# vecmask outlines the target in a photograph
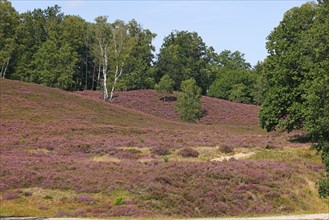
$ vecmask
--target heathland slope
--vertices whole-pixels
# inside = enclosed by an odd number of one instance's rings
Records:
[[[283,134],[268,135],[257,126],[257,106],[239,104],[207,98],[203,99],[206,116],[197,124],[180,123],[173,111],[174,102],[163,103],[157,100],[152,101],[156,96],[153,91],[136,91],[119,93],[114,103],[110,104],[96,98],[93,92],[79,93],[71,93],[38,85],[0,79],[1,97],[1,136],[0,185],[1,201],[0,216],[79,216],[96,217],[119,216],[187,216],[194,217],[302,212],[321,212],[327,209],[326,201],[318,198],[315,182],[324,170],[319,156],[291,135]],[[210,162],[216,158],[251,152],[252,156],[243,160],[235,160]],[[180,149],[189,147],[200,155],[195,158],[186,158],[181,156]],[[167,156],[159,155],[167,152]]]

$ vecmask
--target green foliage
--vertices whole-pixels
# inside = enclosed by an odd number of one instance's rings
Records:
[[[43,197],[43,199],[50,200],[54,199],[53,198],[52,196],[48,195],[47,195]]]
[[[136,42],[132,50],[124,68],[124,74],[122,81],[124,81],[126,85],[126,90],[141,89],[145,89],[154,88],[155,83],[154,74],[154,70],[151,65],[153,62],[154,57],[153,53],[155,49],[152,44],[152,40],[157,36],[148,29],[143,29],[141,25],[135,20],[131,20],[127,25],[130,36],[135,38]]]
[[[307,80],[307,72],[304,71],[305,58],[307,53],[302,39],[302,35],[311,28],[314,21],[315,7],[313,3],[308,3],[298,8],[294,8],[288,11],[285,15],[279,26],[274,29],[268,37],[267,48],[270,54],[267,58],[265,64],[264,76],[267,82],[267,87],[265,92],[265,96],[260,113],[261,126],[269,131],[277,128],[291,130],[302,127],[303,119],[303,112],[305,100],[302,95],[306,93],[307,88],[305,84]]]
[[[164,155],[163,158],[164,162],[167,163],[169,162],[169,157],[166,155]]]
[[[124,198],[122,197],[117,197],[115,200],[114,205],[118,206],[119,205],[123,205],[124,203]]]
[[[270,53],[265,62],[264,71],[264,76],[266,80],[266,86],[264,100],[260,112],[260,118],[261,126],[269,131],[276,130],[286,130],[290,131],[294,129],[304,127],[311,139],[316,149],[321,152],[323,161],[326,168],[327,176],[319,185],[319,193],[323,196],[328,196],[329,187],[328,183],[329,167],[329,38],[328,34],[329,30],[329,1],[320,1],[319,4],[311,3],[305,4],[298,8],[294,8],[286,12],[282,22],[274,30],[268,37],[267,49]]]
[[[260,86],[257,82],[261,76],[255,70],[251,70],[251,65],[245,61],[244,55],[238,51],[232,52],[228,50],[225,50],[215,57],[214,60],[216,67],[215,66],[216,77],[210,86],[208,92],[207,90],[207,95],[213,97],[225,99],[237,102],[248,103],[258,103],[261,101],[261,97],[260,92],[258,92]],[[258,68],[259,69],[257,65],[254,69]]]
[[[101,54],[106,52],[108,64],[107,75],[113,86],[115,77],[110,75],[116,71],[116,66],[125,68],[120,72],[124,73],[118,79],[122,90],[132,89],[153,88],[155,83],[152,65],[154,59],[152,41],[156,34],[144,29],[134,19],[127,24],[118,20],[112,23],[108,23],[106,15],[96,18],[96,23],[88,23],[78,16],[64,15],[61,11],[60,7],[56,5],[45,9],[37,9],[20,14],[17,13],[8,1],[0,1],[1,12],[0,16],[2,21],[0,25],[0,68],[6,69],[6,77],[36,83],[40,83],[70,90],[92,89],[101,88],[101,76],[100,72],[105,64],[104,59],[101,59]],[[72,54],[71,58],[66,60],[67,68],[58,67],[55,73],[50,73],[48,67],[52,66],[56,61],[50,64],[50,61],[46,61],[45,67],[38,66],[35,70],[36,65],[40,65],[40,60],[38,60],[45,51],[54,49],[56,47],[58,51],[53,50],[49,56],[55,58],[58,54],[60,49],[67,53]],[[102,52],[99,48],[99,42],[106,46],[106,50]],[[52,82],[53,78],[56,81],[60,74],[62,83]],[[50,46],[52,41],[56,46]],[[58,61],[62,65],[63,60]],[[63,73],[59,74],[60,69]],[[121,44],[122,48],[118,48]]]
[[[254,87],[256,76],[249,71],[241,69],[230,69],[224,68],[218,71],[217,78],[210,87],[207,95],[213,97],[225,99],[238,102],[251,103],[253,102],[252,92]]]
[[[329,195],[329,178],[327,177],[323,178],[325,179],[320,180],[319,185],[319,193],[321,197],[328,197]]]
[[[163,76],[158,84],[155,85],[155,88],[156,92],[160,94],[165,96],[166,95],[171,94],[173,92],[173,88],[174,82],[170,77],[170,76],[166,74],[166,75]],[[164,96],[164,100],[165,102],[165,98]]]
[[[10,75],[12,70],[11,61],[15,50],[17,46],[15,40],[17,33],[17,27],[19,23],[19,16],[15,9],[12,7],[11,3],[6,0],[1,0],[0,3],[0,59],[0,77],[4,77]]]
[[[220,53],[220,54],[216,56],[215,60],[220,68],[224,68],[233,70],[234,69],[240,69],[247,70],[251,69],[251,67],[250,63],[246,62],[245,57],[244,59],[244,54],[238,51],[232,52],[229,50],[225,50]]]
[[[76,63],[78,61],[77,54],[73,50],[68,44],[61,45],[57,45],[55,41],[47,40],[41,47],[33,57],[32,66],[34,67],[33,76],[34,81],[51,87],[55,87],[63,89],[68,89],[73,82],[73,74]]]
[[[194,122],[202,117],[201,104],[201,88],[197,86],[196,81],[192,78],[182,82],[181,86],[181,90],[182,92],[178,94],[176,108],[179,113],[181,120],[192,123],[193,122]]]
[[[170,34],[166,37],[158,55],[158,60],[156,64],[156,72],[158,80],[164,75],[167,74],[174,80],[174,90],[178,90],[182,82],[190,78],[194,78],[196,81],[198,86],[202,87],[202,92],[205,94],[209,86],[209,80],[212,74],[209,70],[208,65],[210,61],[210,57],[213,53],[212,48],[208,48],[205,44],[200,36],[195,32],[179,31],[175,31]]]

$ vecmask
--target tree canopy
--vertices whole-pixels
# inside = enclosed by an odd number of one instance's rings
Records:
[[[322,152],[322,158],[326,167],[327,175],[320,184],[319,192],[323,196],[329,196],[329,120],[329,34],[329,1],[321,1],[317,4],[313,3],[307,3],[299,7],[294,8],[285,13],[284,18],[268,37],[267,48],[270,54],[265,61],[263,74],[266,81],[264,100],[261,107],[260,114],[260,118],[261,126],[268,131],[279,130],[286,130],[291,131],[295,129],[304,128],[314,144],[315,148]]]
[[[179,90],[181,85],[182,81],[192,78],[196,79],[197,85],[201,87],[204,95],[209,86],[209,79],[211,74],[207,68],[212,49],[206,46],[202,39],[196,32],[180,31],[174,31],[164,38],[164,41],[160,49],[160,53],[158,55],[158,59],[156,65],[156,70],[157,78],[159,79],[166,74],[170,76],[174,81],[174,90]]]

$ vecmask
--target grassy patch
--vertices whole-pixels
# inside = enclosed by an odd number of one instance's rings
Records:
[[[96,156],[92,157],[92,161],[99,162],[105,162],[120,163],[121,161],[121,160],[117,158],[109,156],[110,155],[98,155],[100,156]]]
[[[299,148],[286,148],[264,149],[258,149],[256,153],[249,159],[258,160],[267,160],[282,161],[301,162],[305,164],[308,163],[312,163],[321,164],[321,159],[317,152],[315,150],[311,149],[308,147],[301,147]]]

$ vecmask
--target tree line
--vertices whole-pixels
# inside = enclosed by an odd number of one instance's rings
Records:
[[[180,31],[174,31],[164,38],[159,54],[154,55],[155,49],[151,42],[157,35],[148,29],[144,29],[135,19],[126,23],[120,19],[110,23],[107,16],[99,16],[92,22],[87,22],[79,16],[65,15],[61,12],[60,7],[56,5],[43,10],[39,9],[22,13],[18,13],[7,0],[0,0],[1,33],[0,40],[1,77],[37,83],[72,91],[88,89],[93,90],[101,89],[104,93],[104,99],[111,101],[115,90],[153,89],[164,75],[168,75],[174,82],[173,89],[180,90],[182,81],[193,78],[201,89],[202,94],[244,103],[260,103],[257,81],[260,76],[259,72],[246,61],[243,54],[238,51],[233,52],[226,50],[217,55],[212,47],[207,46],[196,32]]]

